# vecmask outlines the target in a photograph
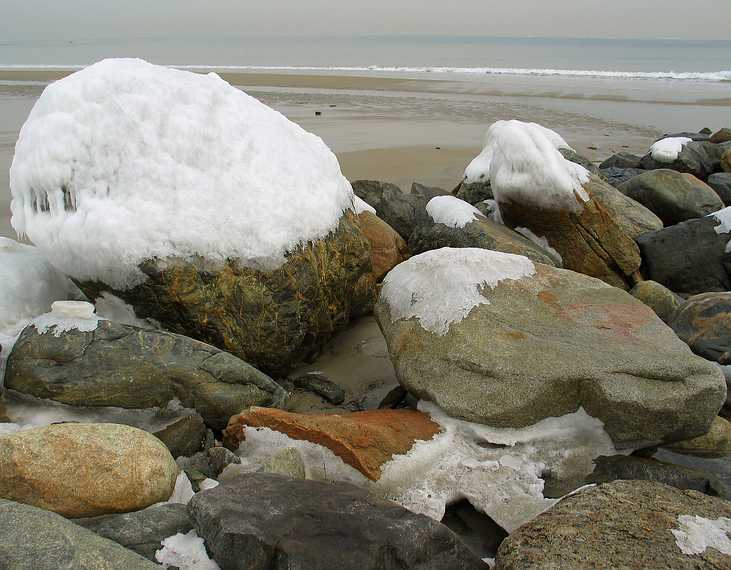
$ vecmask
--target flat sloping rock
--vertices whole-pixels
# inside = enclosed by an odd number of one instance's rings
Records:
[[[606,208],[625,234],[632,238],[636,237],[648,231],[655,231],[663,228],[663,222],[657,215],[637,201],[625,195],[619,190],[598,177],[593,177],[584,189]]]
[[[728,274],[731,269],[731,256],[726,251],[730,234],[716,231],[720,223],[713,215],[707,217],[687,221],[656,232],[649,232],[638,237],[637,242],[641,252],[643,261],[642,270],[645,278],[658,282],[679,294],[690,295],[713,291],[731,291],[731,279]]]
[[[602,170],[611,168],[630,169],[639,169],[642,157],[631,153],[623,152],[615,154],[605,160],[599,165],[599,169]]]
[[[380,282],[387,272],[399,263],[408,258],[409,254],[407,244],[401,236],[384,221],[367,210],[358,215],[361,229],[364,235],[370,244],[372,272],[375,281]]]
[[[417,441],[431,440],[442,429],[427,415],[415,410],[378,410],[341,414],[297,414],[273,409],[253,408],[232,418],[224,434],[224,440],[228,448],[236,449],[245,438],[245,427],[264,427],[286,434],[292,439],[308,441],[321,445],[329,449],[346,463],[374,481],[380,478],[382,466],[396,455],[406,454]]]
[[[208,549],[222,569],[319,570],[378,570],[389,568],[470,570],[484,569],[485,565],[445,526],[423,515],[417,515],[389,501],[373,497],[363,490],[349,484],[299,480],[272,474],[241,474],[228,479],[216,488],[196,495],[189,505],[199,535],[205,539]]]
[[[699,554],[689,555],[680,550],[672,531],[680,528],[679,517],[691,515],[714,521],[731,517],[731,503],[690,490],[684,491],[657,483],[645,481],[618,481],[585,490],[566,498],[513,533],[502,543],[498,551],[496,569],[501,570],[576,570],[590,568],[717,569],[731,567],[731,556],[709,547]]]
[[[420,196],[428,201],[437,196],[450,195],[450,192],[438,187],[434,187],[421,184],[417,181],[413,182],[411,187],[410,194]]]
[[[34,507],[0,499],[0,567],[4,570],[152,570],[159,569],[158,565],[150,562],[136,553],[73,523],[57,514]]]
[[[84,517],[138,510],[169,499],[173,491],[179,470],[169,451],[157,438],[141,430],[117,424],[78,424],[66,423],[31,429],[0,437],[0,498],[33,505],[70,517]]]
[[[441,250],[413,257],[390,273],[374,313],[385,336],[399,383],[417,398],[433,401],[451,416],[496,427],[526,427],[548,417],[559,417],[581,408],[600,421],[616,445],[640,447],[654,441],[687,439],[686,434],[705,434],[726,398],[725,380],[715,365],[695,355],[651,309],[622,290],[574,272],[536,264],[534,274],[483,285],[469,282],[468,269],[455,260],[452,250]],[[453,300],[463,316],[439,331],[420,321],[442,307],[420,304],[425,294],[416,284],[439,283],[439,304]],[[484,261],[475,256],[475,266],[507,266],[506,254],[475,250]],[[471,285],[484,301],[463,305],[462,297]],[[401,316],[409,298],[418,318]],[[405,276],[391,288],[392,275]],[[509,256],[515,263],[524,258]]]
[[[599,172],[601,178],[608,182],[612,186],[619,188],[621,184],[629,180],[646,172],[644,169],[638,168],[630,168],[610,167],[608,168],[601,168]]]
[[[27,327],[17,342],[8,361],[5,382],[6,386],[23,393],[68,404],[88,407],[111,406],[126,408],[164,407],[172,400],[177,399],[186,407],[195,408],[208,424],[218,429],[224,427],[230,416],[251,405],[282,405],[286,392],[268,376],[231,354],[190,338],[162,331],[146,330],[109,321],[100,321],[95,331],[85,332],[76,329],[58,333],[54,330],[41,334],[34,325]]]
[[[76,524],[92,531],[98,535],[113,541],[156,563],[155,554],[161,547],[161,542],[165,539],[178,533],[187,534],[193,527],[193,522],[188,512],[187,505],[172,503],[152,506],[136,512],[78,519],[73,520]]]
[[[660,217],[665,225],[673,225],[689,219],[699,218],[723,208],[724,204],[716,192],[709,186],[694,176],[666,169],[653,170],[633,178],[622,185],[620,189],[622,193],[645,206]],[[655,230],[662,228],[649,228]]]

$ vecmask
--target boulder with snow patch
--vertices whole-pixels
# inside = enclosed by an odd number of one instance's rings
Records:
[[[649,280],[645,280],[638,283],[630,290],[630,294],[652,309],[664,322],[668,323],[675,311],[683,302],[682,298],[657,282]]]
[[[417,182],[413,182],[410,190],[410,194],[420,196],[428,201],[437,196],[450,195],[450,192],[438,187],[428,186]]]
[[[419,220],[426,218],[425,207],[429,199],[419,194],[409,194],[402,192],[399,187],[391,183],[368,180],[359,180],[352,183],[353,193],[375,209],[377,216],[386,222],[401,236],[407,240]]]
[[[166,504],[155,505],[139,511],[128,513],[106,515],[73,520],[76,524],[125,547],[150,560],[155,562],[155,552],[160,549],[160,545],[163,540],[178,533],[187,533],[194,527],[186,505],[174,503]]]
[[[430,440],[442,429],[424,413],[414,410],[376,410],[343,414],[298,414],[277,410],[258,408],[253,408],[232,417],[224,433],[224,443],[231,449],[237,449],[246,436],[246,428],[266,428],[285,434],[292,439],[312,442],[328,448],[345,463],[356,469],[369,479],[376,480],[380,478],[382,466],[396,455],[406,454],[416,442]]]
[[[463,181],[456,189],[455,196],[460,199],[465,201],[473,205],[486,200],[494,199],[490,182],[488,181],[467,183]]]
[[[646,172],[644,169],[634,168],[627,168],[612,167],[608,168],[600,169],[599,174],[600,177],[614,187],[618,187],[623,183],[633,178]]]
[[[387,272],[399,263],[408,258],[409,252],[406,242],[391,226],[369,211],[364,211],[358,214],[359,223],[363,234],[369,242],[373,278],[376,282],[380,282]]]
[[[731,562],[731,503],[693,490],[682,490],[649,481],[618,481],[583,490],[565,499],[506,538],[499,548],[495,567],[499,570],[524,570],[604,568],[668,568],[689,570],[727,568]]]
[[[706,180],[710,175],[720,170],[720,160],[724,150],[722,146],[705,141],[694,141],[687,137],[669,137],[661,140],[652,145],[649,153],[642,158],[641,165],[645,170],[668,169],[691,174],[702,180]]]
[[[647,172],[624,183],[619,189],[625,195],[642,204],[660,217],[665,225],[670,226],[689,219],[699,218],[723,208],[724,204],[716,192],[708,185],[690,174],[682,173],[667,169],[658,169]]]
[[[159,570],[159,566],[150,562],[138,554],[121,546],[115,542],[79,526],[57,514],[31,506],[8,501],[0,500],[0,568],[7,570],[59,570],[63,569],[96,570]]]
[[[707,183],[716,193],[721,199],[726,206],[731,205],[731,172],[721,172],[712,174],[708,179]]]
[[[52,313],[37,319],[21,333],[8,360],[5,381],[7,387],[22,393],[71,405],[90,407],[111,406],[136,409],[166,406],[172,400],[178,400],[186,407],[196,409],[208,425],[221,430],[230,416],[251,405],[282,405],[286,397],[285,391],[269,377],[233,355],[193,339],[163,331],[148,330],[98,319],[91,314],[87,319],[74,320]]]
[[[642,157],[628,152],[621,152],[616,154],[615,154],[602,162],[599,166],[600,171],[613,168],[622,169],[640,169],[640,164]]]
[[[66,423],[31,429],[0,437],[0,498],[32,505],[56,512],[67,517],[85,517],[105,514],[135,511],[169,499],[172,494],[179,470],[170,453],[157,438],[141,430],[117,424],[80,424]]]
[[[433,401],[452,416],[493,426],[519,427],[532,425],[544,418],[563,415],[583,408],[588,414],[601,420],[613,441],[620,446],[637,447],[663,441],[675,441],[704,433],[727,397],[725,381],[716,366],[695,355],[651,310],[623,290],[580,274],[531,262],[525,257],[477,249],[442,249],[415,256],[388,273],[375,313],[384,334],[399,382],[416,397]]]
[[[445,247],[461,248],[470,247],[487,249],[523,255],[535,261],[560,267],[561,261],[557,253],[547,248],[538,237],[526,232],[534,241],[503,225],[486,218],[477,208],[453,196],[444,196],[432,199],[427,205],[427,212],[431,220],[418,223],[409,240],[409,249],[414,254]]]
[[[17,143],[11,173],[13,227],[30,238],[49,261],[73,278],[90,299],[108,291],[131,305],[139,317],[156,319],[165,329],[201,340],[231,352],[266,371],[282,371],[321,347],[351,316],[370,311],[375,296],[368,243],[356,221],[352,188],[341,172],[336,157],[321,140],[214,74],[203,75],[151,65],[140,60],[105,60],[48,86],[30,114]]]
[[[711,143],[718,144],[725,143],[731,141],[731,128],[722,128],[716,132],[711,135],[709,139]]]
[[[216,488],[197,495],[191,500],[190,509],[199,536],[203,537],[212,556],[224,568],[264,568],[282,570],[295,567],[302,570],[337,569],[379,570],[383,568],[407,568],[416,569],[448,568],[453,570],[484,569],[484,563],[464,545],[458,537],[444,525],[425,516],[415,514],[392,502],[374,497],[364,490],[345,483],[336,484],[295,479],[272,474],[240,474],[227,480]]]
[[[641,259],[636,244],[617,220],[618,214],[615,207],[611,211],[593,193],[609,192],[605,183],[581,166],[565,159],[559,151],[568,145],[557,134],[538,125],[516,121],[498,121],[487,130],[484,152],[467,168],[471,173],[477,163],[487,169],[503,222],[511,228],[527,228],[532,234],[542,237],[561,256],[564,267],[602,279],[615,286],[629,288],[637,278]],[[635,226],[627,220],[627,225]]]
[[[718,291],[727,291],[731,289],[731,255],[728,251],[731,226],[722,220],[728,219],[731,223],[731,208],[727,208],[705,217],[686,221],[659,231],[645,233],[636,239],[643,258],[642,271],[645,277],[660,283],[675,292],[684,295],[692,295],[705,292]]]
[[[673,314],[669,323],[677,335],[697,354],[709,360],[716,361],[724,365],[731,364],[731,292],[710,292],[689,297]]]

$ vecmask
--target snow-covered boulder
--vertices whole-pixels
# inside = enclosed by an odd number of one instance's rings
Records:
[[[469,176],[475,176],[475,161],[488,177],[504,223],[513,228],[526,228],[560,254],[564,267],[599,278],[615,286],[627,288],[633,283],[641,261],[637,247],[616,217],[622,213],[616,208],[605,204],[592,191],[593,186],[600,186],[597,194],[607,191],[603,182],[580,165],[565,159],[561,152],[569,147],[559,135],[539,125],[517,121],[498,121],[487,130],[483,152],[468,168]]]
[[[72,277],[92,299],[107,290],[132,305],[139,316],[156,318],[165,327],[223,347],[267,369],[283,369],[321,344],[354,313],[369,308],[374,287],[361,277],[370,270],[369,247],[355,219],[352,190],[335,157],[322,140],[214,74],[202,75],[152,65],[140,60],[105,60],[48,86],[35,105],[21,131],[11,169],[12,227],[32,240],[54,265]]]
[[[706,180],[710,175],[721,170],[720,161],[724,151],[724,147],[707,141],[695,141],[688,137],[679,136],[661,139],[652,145],[649,151],[641,160],[641,167],[647,170],[664,169],[669,169],[691,174],[702,180]]]
[[[387,274],[375,313],[386,340],[399,382],[412,394],[435,403],[451,416],[497,427],[526,427],[548,417],[560,417],[581,408],[604,423],[605,429],[619,447],[637,447],[664,441],[684,439],[706,431],[726,399],[725,379],[715,365],[696,356],[649,308],[624,291],[587,276],[533,262],[525,257],[479,249],[443,249],[412,257]]]

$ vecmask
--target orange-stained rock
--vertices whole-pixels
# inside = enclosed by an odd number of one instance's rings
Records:
[[[442,429],[427,415],[415,410],[378,410],[340,414],[299,414],[268,408],[253,407],[246,411],[232,417],[224,433],[224,444],[231,449],[236,449],[245,438],[245,427],[265,427],[285,434],[293,439],[307,441],[321,445],[329,449],[346,463],[373,481],[380,479],[382,466],[394,456],[407,453],[417,440],[430,440]]]
[[[371,259],[373,268],[372,272],[376,282],[380,282],[386,274],[394,267],[409,257],[408,247],[405,241],[391,226],[371,212],[365,211],[358,215],[362,232],[371,245]]]

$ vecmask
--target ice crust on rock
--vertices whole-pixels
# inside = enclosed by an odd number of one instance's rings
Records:
[[[462,228],[469,223],[477,219],[484,218],[484,215],[476,208],[470,204],[454,196],[436,196],[429,201],[426,206],[426,210],[433,221],[454,228]]]
[[[547,209],[557,209],[578,211],[581,207],[581,202],[590,199],[583,186],[590,178],[590,173],[583,167],[565,159],[558,149],[572,149],[560,135],[538,124],[512,120],[495,122],[486,132],[483,152],[467,166],[464,179],[467,183],[489,180],[497,202],[509,200],[536,204]]]
[[[253,268],[273,269],[285,262],[285,254],[304,243],[323,238],[336,228],[344,211],[354,209],[352,187],[342,174],[337,159],[322,140],[212,73],[205,75],[153,65],[139,59],[111,59],[96,63],[46,87],[20,132],[10,173],[12,224],[18,233],[28,235],[54,265],[76,279],[100,280],[117,289],[126,289],[145,280],[137,265],[146,258],[201,257],[214,261],[236,259]]]
[[[726,517],[713,520],[698,516],[686,515],[680,515],[678,519],[679,528],[670,530],[675,537],[678,548],[686,555],[695,555],[704,553],[706,549],[713,548],[726,555],[731,555],[731,519]]]
[[[59,337],[65,332],[73,330],[78,330],[82,332],[90,332],[96,330],[98,326],[98,322],[103,319],[94,314],[95,308],[93,304],[82,301],[57,301],[52,304],[52,311],[36,318],[32,321],[39,334],[44,334],[52,332],[54,336]]]
[[[442,248],[421,253],[396,266],[385,277],[381,296],[388,304],[392,321],[415,317],[425,329],[442,336],[446,334],[452,324],[462,321],[475,306],[490,303],[480,292],[485,288],[495,288],[501,281],[519,279],[531,276],[536,272],[532,261],[523,256],[476,248]]]
[[[194,528],[186,534],[179,533],[163,540],[161,544],[162,548],[155,553],[156,560],[166,569],[172,566],[181,570],[221,570],[216,562],[210,559],[206,550],[204,539],[198,536]]]
[[[443,429],[432,440],[417,442],[407,454],[396,456],[383,466],[381,479],[373,483],[326,448],[310,442],[291,439],[287,435],[264,428],[246,428],[246,437],[238,451],[243,463],[227,467],[220,479],[225,480],[229,472],[256,471],[278,452],[289,447],[296,447],[304,460],[307,479],[348,482],[368,489],[376,495],[395,501],[411,511],[441,520],[448,504],[465,499],[509,532],[559,501],[543,497],[544,482],[543,475],[547,472],[566,480],[581,480],[593,470],[593,460],[600,455],[612,455],[617,453],[601,421],[591,417],[583,409],[559,418],[548,418],[530,427],[518,429],[494,428],[451,418],[433,404],[421,401],[418,409],[429,414]]]
[[[693,140],[687,137],[669,137],[656,142],[650,147],[650,153],[653,159],[662,163],[671,163],[677,160],[679,154],[685,146]]]

